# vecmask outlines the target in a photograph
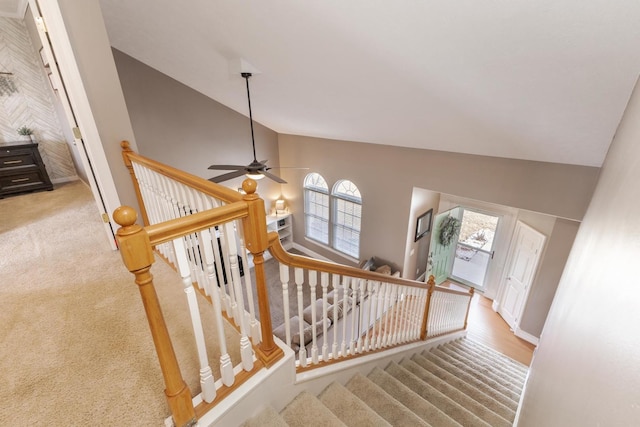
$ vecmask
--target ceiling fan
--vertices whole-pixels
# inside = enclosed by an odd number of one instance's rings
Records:
[[[240,74],[246,81],[247,94],[249,110],[249,115],[251,127],[252,144],[253,152],[253,161],[248,165],[211,165],[207,169],[218,170],[232,170],[233,172],[227,173],[208,179],[213,182],[218,183],[244,175],[252,179],[256,180],[264,178],[265,176],[281,184],[286,184],[287,182],[281,178],[269,172],[271,168],[266,165],[267,160],[258,161],[256,157],[255,139],[254,134],[249,87],[249,79],[253,73],[243,72]]]

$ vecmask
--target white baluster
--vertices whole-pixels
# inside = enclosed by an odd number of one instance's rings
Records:
[[[251,371],[253,368],[253,354],[251,345],[249,341],[243,314],[244,308],[244,302],[242,293],[241,280],[239,269],[236,243],[233,228],[233,223],[226,223],[224,226],[227,237],[227,243],[229,254],[229,263],[231,271],[231,277],[229,281],[235,292],[237,311],[237,319],[241,332],[240,345],[242,364],[245,371]]]
[[[367,281],[364,279],[359,279],[359,294],[360,298],[359,309],[359,316],[357,328],[357,352],[362,354],[363,348],[363,332],[367,331],[368,328],[364,325],[365,318],[364,313],[366,308],[364,303],[368,304],[368,300],[365,301],[367,285]]]
[[[315,302],[317,298],[316,294],[317,278],[317,272],[309,270],[308,273],[308,279],[309,281],[312,312],[312,341],[311,354],[312,364],[317,364],[318,362],[317,332],[316,327],[317,319],[316,306]],[[324,324],[324,317],[323,322]]]
[[[347,355],[346,350],[347,329],[348,317],[350,312],[353,318],[354,313],[349,311],[349,291],[350,277],[344,276],[343,277],[342,281],[343,285],[343,297],[342,301],[343,307],[342,337],[340,354],[342,358]],[[339,319],[336,315],[337,311],[334,311],[334,319]],[[334,310],[336,309],[335,302],[334,304]],[[336,329],[334,326],[334,330]]]
[[[382,314],[381,309],[381,299],[383,298],[381,286],[380,282],[377,281],[373,283],[373,295],[372,316],[372,320],[371,324],[373,325],[372,329],[373,331],[371,340],[371,344],[372,350],[378,349],[380,347],[381,341],[380,335],[382,330],[381,319]]]
[[[374,281],[366,280],[366,286],[367,292],[366,303],[367,309],[365,319],[366,323],[365,330],[364,351],[367,352],[371,350],[371,344],[373,336],[375,323],[372,323],[372,315],[374,316],[375,304],[378,299],[374,299],[375,297],[374,286]],[[373,320],[375,322],[375,317]]]
[[[246,248],[245,245],[244,235],[242,226],[240,222],[236,220],[236,227],[238,234],[240,246],[240,250],[241,258],[243,263],[245,284],[247,298],[247,302],[249,307],[249,312],[247,316],[247,322],[250,326],[251,335],[253,344],[256,345],[260,343],[261,339],[261,333],[258,321],[257,322],[255,311],[253,289]]]
[[[359,290],[359,280],[355,278],[351,278],[351,286],[352,290],[351,299],[351,314],[352,312],[351,321],[351,335],[349,341],[349,351],[351,355],[354,355],[356,350],[357,334],[356,328],[357,326],[357,321],[359,318],[358,314],[356,314],[357,301]],[[360,309],[358,306],[358,312]]]
[[[336,305],[339,301],[339,290],[340,276],[337,274],[332,274],[332,286],[334,290],[334,320],[336,323],[338,318]],[[332,356],[334,359],[338,358],[338,340],[337,325],[334,325],[333,329],[334,331],[333,337],[332,352]],[[345,313],[345,311],[342,312]]]
[[[224,278],[226,276],[226,284],[225,288],[226,292],[226,297],[228,300],[228,304],[230,311],[227,312],[234,321],[239,324],[237,319],[238,313],[236,297],[232,279],[232,274],[230,270],[229,255],[229,245],[228,240],[231,240],[232,235],[227,237],[227,229],[224,225],[217,226],[220,240],[221,258],[223,260],[220,265],[220,271]]]
[[[302,268],[294,268],[294,275],[295,281],[297,288],[297,294],[298,312],[299,322],[298,320],[300,342],[299,357],[300,365],[305,368],[307,364],[307,356],[305,342],[304,332],[304,328],[303,309],[304,311],[303,294],[304,272]]]
[[[288,347],[291,347],[290,319],[289,308],[289,295],[288,291],[289,275],[289,269],[287,265],[280,263],[280,278],[282,285],[282,290],[283,306],[285,326],[285,333],[286,343]]]
[[[221,297],[218,282],[218,278],[215,272],[215,260],[211,243],[212,239],[210,229],[205,229],[202,234],[205,261],[207,272],[207,279],[205,282],[207,288],[207,292],[211,298],[213,311],[216,323],[216,327],[220,352],[220,368],[223,385],[231,386],[234,382],[233,366],[227,349],[222,312]]]
[[[179,238],[174,240],[174,247],[177,258],[179,272],[182,278],[185,293],[187,297],[198,354],[200,366],[200,382],[202,390],[202,398],[208,403],[212,402],[216,394],[214,380],[211,369],[208,362],[205,340],[197,301],[191,278],[185,250],[183,243],[183,239]]]
[[[328,349],[328,338],[327,334],[328,328],[328,315],[327,290],[329,282],[329,273],[321,272],[321,284],[323,295],[323,311],[322,315],[323,337],[322,354],[322,358],[325,362],[329,360]]]

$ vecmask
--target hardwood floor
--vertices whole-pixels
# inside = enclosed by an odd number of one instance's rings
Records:
[[[534,345],[516,336],[511,331],[508,325],[499,314],[493,311],[492,307],[492,301],[476,292],[472,300],[469,315],[467,329],[467,334],[468,338],[492,348],[525,365],[529,366],[533,357]],[[442,284],[445,286],[456,289],[468,290],[469,289],[453,282],[448,281]]]

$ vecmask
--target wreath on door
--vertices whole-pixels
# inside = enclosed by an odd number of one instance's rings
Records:
[[[452,216],[447,216],[449,217],[445,218],[442,224],[439,237],[440,239],[440,243],[445,246],[449,246],[452,242],[454,238],[458,235],[461,226],[461,222],[459,219]]]

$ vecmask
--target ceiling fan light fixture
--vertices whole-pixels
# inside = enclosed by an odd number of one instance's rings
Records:
[[[255,173],[247,173],[245,176],[251,179],[255,180],[259,180],[264,178],[265,176],[264,174],[257,172],[253,172]]]

